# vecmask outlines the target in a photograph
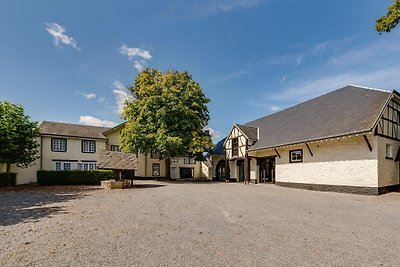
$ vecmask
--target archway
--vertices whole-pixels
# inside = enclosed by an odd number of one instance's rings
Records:
[[[217,164],[216,166],[215,175],[216,180],[224,180],[226,176],[224,175],[226,174],[225,169],[225,160],[220,160]]]

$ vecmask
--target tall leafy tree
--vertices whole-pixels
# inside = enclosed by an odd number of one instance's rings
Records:
[[[35,121],[31,121],[29,116],[25,115],[23,106],[16,104],[12,104],[6,101],[0,101],[0,163],[7,164],[7,170],[8,184],[10,184],[10,176],[11,164],[15,164],[19,167],[25,168],[32,164],[37,158],[39,144],[36,140],[40,133],[38,123]]]
[[[400,21],[400,0],[394,0],[393,4],[389,6],[387,14],[383,16],[376,20],[375,30],[379,32],[380,33],[386,32],[390,32],[393,28],[395,28]]]
[[[134,85],[128,88],[132,93],[135,99],[127,102],[123,113],[123,117],[127,122],[121,134],[121,146],[124,151],[129,152],[135,152],[150,153],[153,149],[160,153],[160,158],[165,160],[165,176],[170,179],[170,159],[173,157],[187,155],[197,159],[201,159],[204,152],[211,150],[213,145],[209,133],[203,130],[208,125],[209,117],[209,113],[207,105],[210,101],[204,94],[199,84],[189,75],[187,71],[179,72],[174,70],[170,70],[164,73],[155,69],[145,69],[135,78]]]

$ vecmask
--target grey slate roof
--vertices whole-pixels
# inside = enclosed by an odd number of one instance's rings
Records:
[[[212,154],[222,156],[226,155],[225,154],[225,152],[224,143],[226,139],[226,137],[224,138],[218,142],[214,148],[213,147]]]
[[[137,159],[135,155],[136,154],[113,151],[112,151],[103,150],[99,152],[99,157],[97,163],[97,165],[98,169],[119,170],[136,170],[137,168]]]
[[[107,139],[102,133],[111,128],[105,127],[91,126],[65,123],[45,121],[43,121],[40,126],[42,127],[40,131],[42,135],[53,135],[60,136],[79,137],[84,138],[103,139]]]
[[[256,140],[258,139],[257,128],[258,127],[254,127],[246,125],[234,124],[250,139]]]
[[[345,87],[331,92],[262,118],[250,122],[246,124],[248,126],[259,127],[259,140],[248,151],[274,147],[285,145],[356,133],[371,131],[373,127],[390,96],[391,92],[369,89],[350,85]]]

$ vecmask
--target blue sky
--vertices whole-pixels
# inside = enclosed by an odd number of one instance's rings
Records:
[[[124,86],[132,83],[139,68],[154,67],[165,71],[171,68],[189,71],[212,101],[209,106],[211,118],[209,126],[215,131],[214,139],[218,139],[228,132],[233,123],[244,123],[348,84],[355,84],[384,89],[400,89],[400,29],[395,29],[392,33],[379,35],[373,29],[375,19],[384,14],[391,1],[359,0],[346,1],[310,0],[233,0],[107,1],[103,0],[73,1],[48,0],[32,1],[0,0],[0,99],[23,104],[31,117],[37,121],[47,120],[100,125],[112,125],[120,122],[120,103],[129,96]]]

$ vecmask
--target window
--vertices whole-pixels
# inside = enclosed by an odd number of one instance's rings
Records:
[[[85,153],[95,153],[96,151],[96,142],[91,140],[82,140],[82,152]]]
[[[58,171],[62,170],[61,167],[61,162],[57,162],[56,161],[55,166],[56,171]]]
[[[69,162],[64,162],[63,165],[63,169],[66,170],[71,170],[71,163]]]
[[[239,151],[238,146],[238,138],[234,138],[233,140],[232,138],[232,155],[233,157],[238,156],[239,152],[238,154]]]
[[[51,141],[51,150],[55,152],[66,152],[67,150],[67,139],[59,138],[52,138]]]
[[[54,164],[54,169],[57,171],[61,171],[66,170],[64,171],[70,170],[72,169],[72,165],[71,162],[55,161]]]
[[[184,160],[184,164],[195,164],[195,162],[194,158],[185,157]]]
[[[290,156],[289,160],[291,163],[302,162],[303,160],[303,150],[301,149],[297,150],[293,150],[289,152]]]
[[[159,159],[159,153],[155,150],[151,150],[151,156],[150,154],[151,158],[152,159]]]
[[[175,163],[179,162],[178,158],[174,157],[175,158],[172,158],[171,162]]]
[[[119,153],[120,150],[118,145],[111,145],[111,151],[118,151]]]
[[[158,163],[153,163],[152,166],[152,176],[160,176],[160,164]]]
[[[96,170],[97,168],[97,162],[80,162],[82,163],[78,163],[78,169],[81,170],[87,171],[90,170]]]
[[[386,159],[393,159],[393,146],[390,144],[386,144]]]

